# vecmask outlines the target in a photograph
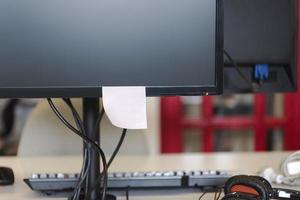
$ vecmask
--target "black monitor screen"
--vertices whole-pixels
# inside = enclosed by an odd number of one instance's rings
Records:
[[[147,86],[147,96],[184,94],[189,95],[220,92],[222,71],[222,35],[221,24],[217,22],[221,17],[217,0],[89,0],[85,1],[73,0],[28,0],[24,1],[12,0],[0,0],[0,97],[52,97],[101,96],[101,86]]]

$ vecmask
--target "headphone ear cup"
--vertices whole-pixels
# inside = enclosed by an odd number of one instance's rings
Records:
[[[269,200],[269,187],[263,182],[255,177],[248,176],[242,175],[238,175],[240,176],[234,176],[229,179],[228,180],[225,184],[224,191],[225,195],[234,193],[238,193],[240,195],[254,197],[257,199]]]
[[[221,200],[257,200],[261,198],[259,198],[251,197],[251,196],[239,193],[230,193],[232,194],[228,194],[224,196]]]
[[[249,176],[243,175],[236,175],[238,176],[233,176],[226,181],[224,187],[224,193],[225,195],[233,193],[230,191],[232,185],[237,182],[237,180],[245,179]]]
[[[263,184],[264,184],[265,187],[269,194],[271,194],[273,191],[272,185],[271,185],[269,181],[268,181],[264,178],[260,176],[249,176],[251,177],[258,180],[259,181]]]

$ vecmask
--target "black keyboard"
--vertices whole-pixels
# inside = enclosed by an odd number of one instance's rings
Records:
[[[138,189],[164,189],[181,188],[216,187],[214,188],[222,187],[226,181],[230,176],[228,173],[221,171],[158,171],[156,172],[135,172],[113,173],[108,173],[108,189],[115,190],[122,189],[130,187],[131,190]],[[25,179],[24,180],[32,190],[44,192],[59,191],[69,191],[74,189],[78,180],[78,174],[52,173],[46,174],[32,174],[31,178]]]

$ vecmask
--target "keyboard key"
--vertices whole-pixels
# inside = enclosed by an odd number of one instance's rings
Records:
[[[164,171],[163,176],[175,176],[175,172],[171,171],[167,171],[169,172],[165,172]]]
[[[210,172],[211,175],[216,175],[218,173],[216,171],[212,170]]]
[[[184,176],[184,172],[182,171],[176,171],[176,175],[179,176]]]
[[[163,176],[162,175],[162,173],[160,172],[156,172],[154,176],[159,177]]]
[[[124,172],[124,177],[132,177],[133,176],[132,173],[128,172],[126,172],[125,174]]]
[[[144,177],[146,175],[144,173],[140,172],[134,172],[133,175],[133,177]]]
[[[34,179],[38,179],[39,178],[39,174],[34,174],[36,173],[32,174],[31,178]]]
[[[118,178],[119,178],[123,177],[123,173],[115,173],[115,177]]]
[[[203,171],[203,175],[209,175],[211,173],[208,171]]]
[[[184,175],[189,176],[193,175],[192,171],[184,171]]]
[[[201,176],[202,175],[202,171],[194,171],[193,175],[196,176]]]
[[[65,174],[62,173],[58,173],[57,176],[58,179],[62,179],[66,178]]]
[[[44,173],[42,174],[40,174],[40,179],[47,179],[48,177],[48,175]]]
[[[75,174],[70,174],[69,173],[68,178],[73,179],[73,178],[77,178],[77,175]]]
[[[52,173],[48,174],[48,177],[51,179],[55,179],[57,177],[56,174],[57,173]]]
[[[155,176],[155,172],[146,172],[145,175],[147,177],[151,177]]]

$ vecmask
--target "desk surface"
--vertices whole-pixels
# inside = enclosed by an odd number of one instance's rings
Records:
[[[141,171],[164,170],[184,170],[207,169],[214,169],[227,170],[236,173],[240,173],[253,174],[265,167],[272,167],[278,170],[281,160],[290,154],[287,152],[275,152],[273,153],[225,153],[203,154],[192,154],[149,156],[121,156],[116,158],[109,171]],[[37,200],[47,199],[54,200],[54,198],[45,197],[38,193],[32,192],[23,182],[23,178],[29,177],[34,172],[78,172],[81,165],[81,157],[64,156],[66,157],[24,157],[20,158],[16,157],[0,157],[0,166],[5,166],[12,167],[15,173],[16,181],[14,186],[0,187],[0,200],[28,200],[32,199]],[[197,200],[200,194],[185,194],[173,196],[161,195],[153,196],[139,196],[130,197],[130,199],[141,199],[145,200],[166,199],[186,199]],[[211,195],[207,195],[204,199],[213,199]],[[124,197],[120,197],[119,199],[124,199]],[[67,199],[65,198],[56,198],[59,199]]]

